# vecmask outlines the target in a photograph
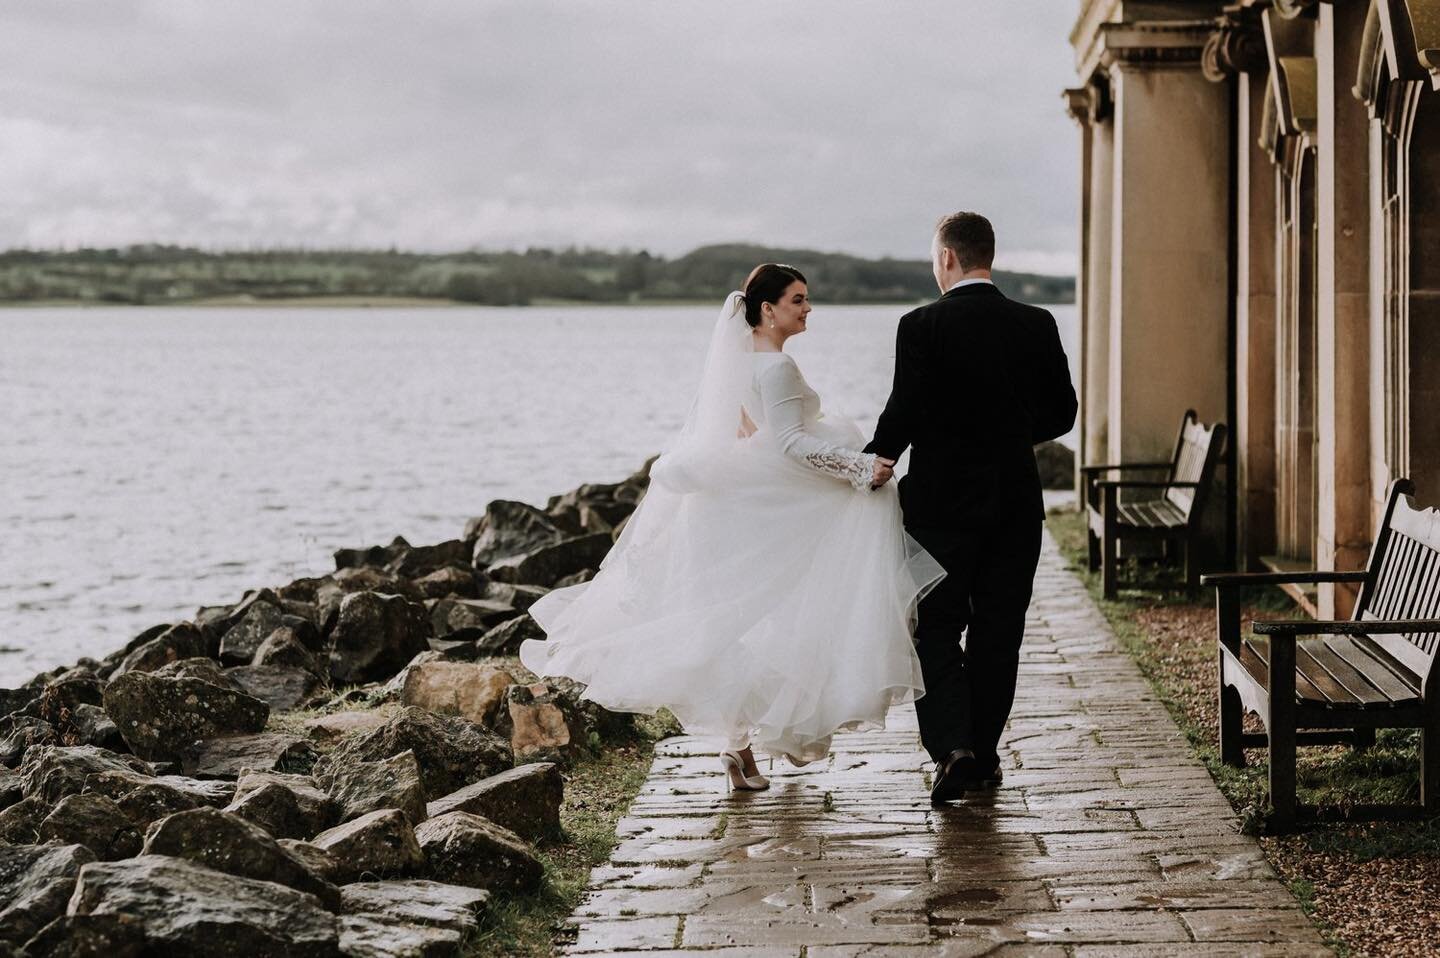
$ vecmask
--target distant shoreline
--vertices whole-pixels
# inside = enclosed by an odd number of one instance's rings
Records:
[[[137,304],[80,300],[48,300],[42,301],[0,300],[0,309],[95,308],[99,309],[208,308],[223,309],[268,308],[365,308],[388,309],[400,308],[527,309],[546,307],[640,308],[713,305],[714,301],[707,299],[648,300],[631,303],[552,299],[538,299],[530,304],[518,306],[495,306],[442,298],[363,296],[326,296],[271,298],[252,298],[240,296],[227,296],[202,299]],[[902,307],[918,305],[921,300],[903,300],[880,302],[868,301],[820,302],[820,306],[887,306]]]

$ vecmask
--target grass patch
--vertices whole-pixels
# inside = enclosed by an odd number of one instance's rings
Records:
[[[497,902],[483,918],[479,933],[467,943],[467,956],[497,955],[544,956],[555,954],[557,940],[564,936],[564,923],[581,901],[592,868],[607,862],[617,843],[616,827],[645,782],[653,757],[654,742],[680,731],[674,720],[664,713],[658,717],[637,716],[632,736],[606,743],[598,753],[575,764],[566,774],[565,793],[561,809],[562,837],[537,848],[545,868],[544,884],[537,894]]]

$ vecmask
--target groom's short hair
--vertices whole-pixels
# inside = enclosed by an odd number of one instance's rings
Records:
[[[944,216],[937,225],[936,235],[941,246],[953,250],[962,270],[989,269],[993,264],[995,249],[995,238],[993,228],[989,220],[978,213],[963,211]]]

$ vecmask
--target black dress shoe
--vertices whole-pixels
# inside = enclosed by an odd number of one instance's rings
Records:
[[[998,759],[991,770],[981,775],[980,784],[982,787],[991,788],[999,787],[1003,782],[1003,773]]]
[[[931,791],[931,804],[940,804],[962,798],[967,788],[976,788],[978,781],[978,768],[973,754],[969,750],[962,749],[951,752],[943,762],[937,764],[935,778]]]

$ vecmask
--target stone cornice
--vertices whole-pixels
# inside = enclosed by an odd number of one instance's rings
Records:
[[[1258,72],[1268,67],[1268,58],[1260,13],[1257,8],[1237,5],[1226,9],[1222,16],[1216,20],[1214,29],[1207,39],[1201,58],[1201,66],[1205,76],[1213,82],[1222,82],[1240,73]]]
[[[1070,88],[1063,91],[1068,115],[1082,125],[1093,125],[1103,122],[1109,118],[1112,106],[1107,83],[1093,82],[1082,87]]]
[[[1214,25],[1211,19],[1204,20],[1121,22],[1103,24],[1100,29],[1103,45],[1100,64],[1105,67],[1136,67],[1199,63]]]

